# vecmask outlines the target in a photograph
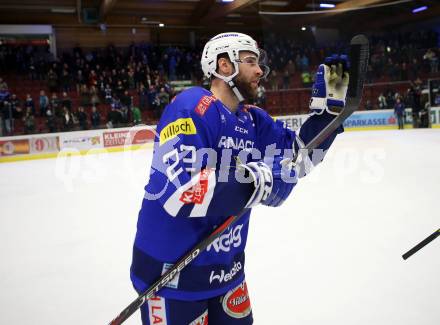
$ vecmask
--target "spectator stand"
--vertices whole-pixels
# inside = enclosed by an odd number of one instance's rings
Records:
[[[161,47],[150,44],[133,44],[127,48],[116,48],[110,45],[106,48],[90,50],[75,48],[57,58],[49,56],[40,56],[41,52],[25,46],[15,46],[1,45],[0,50],[5,54],[1,63],[2,70],[0,75],[8,84],[10,93],[16,93],[23,106],[26,94],[30,94],[35,104],[39,103],[39,92],[43,89],[50,100],[52,96],[48,89],[56,87],[58,99],[64,90],[71,103],[74,124],[72,130],[91,126],[90,117],[93,104],[101,117],[99,127],[105,127],[115,93],[128,108],[123,114],[129,117],[127,122],[131,123],[132,107],[140,107],[142,123],[154,124],[160,116],[160,111],[167,98],[172,99],[176,93],[193,85],[202,85],[198,50],[184,47],[165,46]],[[438,78],[438,48],[434,41],[438,35],[434,32],[419,31],[410,33],[388,33],[370,36],[372,52],[367,83],[361,108],[363,110],[368,99],[370,108],[377,109],[377,98],[382,91],[386,97],[387,106],[392,106],[393,100],[396,94],[404,99],[408,108],[408,89],[411,89],[411,97],[417,97],[429,78]],[[331,47],[319,48],[278,38],[268,42],[267,48],[274,50],[269,53],[269,64],[273,70],[271,79],[267,82],[262,82],[262,87],[265,91],[263,105],[272,115],[300,114],[308,112],[308,103],[310,95],[311,73],[327,54],[346,51],[342,42]],[[40,115],[38,105],[35,120],[35,132],[48,132],[47,118]],[[89,119],[86,125],[79,126],[77,114],[81,105]],[[22,134],[24,130],[24,122],[21,116],[15,119],[14,134]],[[57,84],[48,82],[47,75],[52,70],[56,76]],[[111,88],[111,96],[107,98],[105,90],[108,83]],[[159,95],[162,87],[169,96]],[[119,80],[122,84],[122,88],[118,88]],[[59,113],[53,112],[58,119]],[[420,110],[424,103],[420,102]],[[79,91],[85,85],[86,89]]]

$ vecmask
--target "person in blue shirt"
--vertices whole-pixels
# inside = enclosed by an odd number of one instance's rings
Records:
[[[398,129],[403,129],[404,127],[404,115],[405,107],[400,98],[398,97],[394,106],[394,114],[396,115],[398,122]]]
[[[169,324],[173,325],[204,324],[230,324],[253,324],[253,318],[244,273],[246,243],[251,209],[259,204],[276,207],[285,201],[300,178],[306,175],[312,166],[320,162],[338,133],[343,131],[341,126],[334,132],[311,154],[302,154],[302,148],[336,117],[344,106],[348,82],[348,62],[345,56],[334,55],[319,67],[310,102],[311,114],[299,131],[294,132],[272,118],[261,108],[247,104],[255,99],[260,80],[268,75],[270,69],[264,64],[265,53],[250,36],[239,33],[221,33],[207,42],[202,53],[201,64],[204,75],[211,80],[210,91],[200,87],[190,88],[177,95],[165,109],[157,126],[151,171],[138,219],[131,269],[131,280],[139,294],[144,291],[181,257],[226,220],[229,216],[238,214],[245,208],[249,209],[237,223],[229,228],[189,265],[179,273],[154,297],[141,306],[142,324]],[[297,156],[296,163],[291,161]]]

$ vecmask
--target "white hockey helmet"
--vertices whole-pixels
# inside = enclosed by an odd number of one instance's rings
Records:
[[[206,43],[204,47],[201,59],[201,64],[204,75],[208,78],[214,76],[223,80],[228,84],[239,72],[239,51],[248,51],[256,54],[259,60],[259,64],[263,72],[262,78],[265,78],[269,74],[269,69],[265,63],[266,58],[266,54],[264,50],[258,48],[257,43],[253,38],[245,34],[233,32],[222,33],[215,36]],[[218,55],[224,53],[228,54],[230,60],[233,65],[235,70],[233,74],[229,76],[222,76],[216,72],[217,67]]]

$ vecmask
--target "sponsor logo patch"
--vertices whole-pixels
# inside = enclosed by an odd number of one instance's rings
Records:
[[[177,289],[178,287],[179,280],[180,274],[178,271],[176,274],[165,286],[166,287],[174,289]],[[174,264],[166,263],[164,263],[163,266],[161,275],[165,274],[166,272],[174,266]]]
[[[228,282],[233,279],[238,272],[242,269],[242,265],[241,262],[234,262],[234,266],[231,268],[229,272],[224,272],[226,271],[222,269],[219,274],[215,274],[215,271],[211,271],[210,278],[210,283],[213,283],[214,280],[217,280],[219,283]]]
[[[210,251],[212,247],[218,253],[222,251],[223,252],[229,252],[231,248],[232,247],[236,247],[235,248],[240,246],[242,242],[241,231],[243,224],[240,224],[235,227],[230,229],[230,230],[214,240],[207,248],[208,249],[205,250]]]
[[[79,150],[81,150],[86,149],[84,150],[90,149],[90,147],[102,148],[101,139],[101,135],[81,136],[76,136],[73,132],[72,134],[68,133],[67,133],[63,135],[62,134],[60,142],[61,146],[63,149],[68,148],[75,148]]]
[[[230,316],[234,318],[243,318],[248,316],[251,312],[251,307],[246,282],[242,281],[244,282],[234,289],[230,291],[224,296],[222,304],[224,311]]]
[[[155,324],[166,325],[167,323],[166,313],[165,306],[165,299],[161,297],[155,297],[148,299],[148,303],[149,315],[150,324]]]
[[[208,325],[208,310],[205,311],[205,312],[196,319],[187,325]]]
[[[213,170],[205,169],[200,172],[199,182],[184,192],[182,194],[179,200],[185,204],[202,204],[204,200],[205,195],[208,190],[208,179],[209,175]]]
[[[213,96],[203,96],[198,103],[195,109],[195,112],[201,116],[202,116],[205,114],[209,107],[212,102],[216,100],[217,99]]]
[[[195,124],[191,118],[180,118],[175,121],[170,123],[163,128],[160,132],[160,145],[175,137],[180,134],[184,134],[188,135],[197,134]]]
[[[117,131],[105,132],[103,133],[104,147],[111,147],[128,145],[139,144],[144,144],[153,140],[154,138],[154,134],[151,130],[147,130],[141,129],[143,130],[137,130],[127,131],[129,130],[121,131]]]
[[[29,141],[27,140],[9,140],[7,141],[0,141],[0,156],[4,156],[20,154],[29,154],[30,150]]]
[[[54,152],[58,152],[59,150],[59,138],[57,137],[43,137],[41,138],[33,138],[29,139],[30,151],[30,153],[39,153]]]
[[[114,131],[112,132],[104,132],[103,137],[104,143],[104,147],[122,146],[126,144],[129,144],[129,131]]]
[[[254,142],[250,140],[246,140],[242,138],[238,138],[238,137],[233,138],[229,136],[221,136],[221,137],[218,144],[218,148],[224,148],[228,149],[233,148],[231,149],[241,150],[245,149],[249,150],[253,148],[254,146]]]

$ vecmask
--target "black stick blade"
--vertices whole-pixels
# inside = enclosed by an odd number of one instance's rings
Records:
[[[440,236],[440,229],[438,229],[438,230],[426,238],[421,242],[415,246],[407,252],[406,253],[402,255],[403,259],[405,260],[414,254],[425,246],[431,242],[436,238]]]
[[[350,51],[349,55],[350,61],[350,80],[347,95],[350,98],[362,98],[362,91],[367,70],[369,57],[369,41],[365,35],[360,34],[353,37],[350,43]]]

